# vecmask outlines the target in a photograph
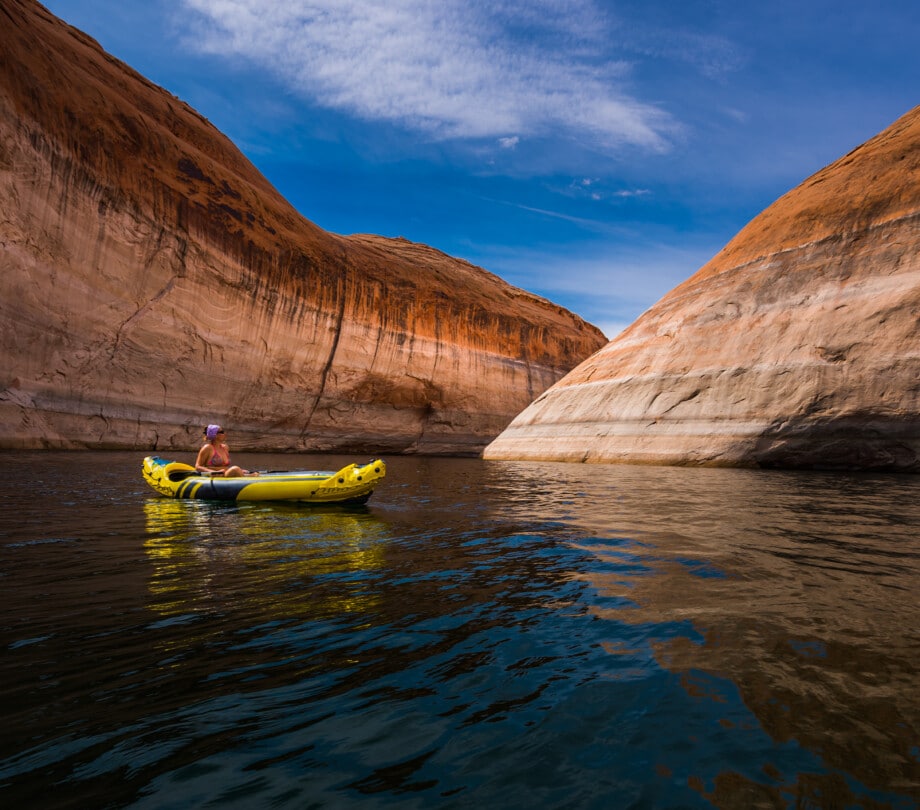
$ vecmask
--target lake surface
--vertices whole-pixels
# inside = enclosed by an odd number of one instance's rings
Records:
[[[0,701],[0,803],[3,807],[440,808],[914,808],[920,800],[920,477],[494,462],[466,459],[388,458],[388,477],[364,508],[321,508],[279,504],[226,505],[161,499],[140,478],[141,453],[10,453],[0,455]],[[237,461],[261,469],[332,469],[366,458],[238,455]]]

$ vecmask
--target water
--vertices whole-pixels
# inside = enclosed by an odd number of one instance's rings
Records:
[[[920,799],[920,636],[918,632],[920,477],[909,477],[388,458],[388,477],[365,508],[211,504],[160,499],[140,479],[138,454],[2,454],[5,475],[0,484],[0,802],[4,807],[271,808],[650,808],[915,807]],[[335,469],[356,457],[239,456],[247,467]]]

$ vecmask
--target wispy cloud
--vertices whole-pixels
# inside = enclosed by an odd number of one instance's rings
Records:
[[[557,189],[557,193],[570,198],[588,198],[595,201],[623,201],[638,198],[651,196],[652,190],[645,188],[609,188],[607,182],[600,178],[585,177],[571,182],[566,189]]]
[[[628,41],[623,43],[627,51],[689,65],[706,78],[720,80],[741,68],[749,57],[729,40],[719,35],[676,29],[637,26],[630,30]]]
[[[603,220],[586,218],[568,214],[564,212],[535,207],[512,201],[483,197],[486,201],[508,206],[544,217],[561,220],[575,224],[588,231],[605,231],[616,227]]]
[[[292,90],[317,104],[368,120],[394,123],[436,139],[506,138],[506,148],[519,137],[561,134],[590,141],[610,149],[624,143],[652,150],[666,150],[671,119],[660,107],[631,96],[627,86],[630,64],[610,56],[604,34],[610,21],[590,0],[532,0],[528,4],[491,0],[184,0],[185,7],[193,12],[188,43],[197,49],[229,58],[246,58],[280,77]]]
[[[717,251],[717,245],[701,240],[698,244],[678,247],[653,241],[641,244],[627,244],[611,241],[564,252],[549,250],[486,246],[466,258],[494,270],[511,283],[555,301],[566,300],[568,307],[596,325],[610,338],[634,321],[652,303],[695,273]]]

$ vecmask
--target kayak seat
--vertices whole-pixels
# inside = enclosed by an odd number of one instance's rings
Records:
[[[170,481],[177,482],[184,480],[191,476],[200,474],[195,470],[174,470],[169,473],[168,477]]]

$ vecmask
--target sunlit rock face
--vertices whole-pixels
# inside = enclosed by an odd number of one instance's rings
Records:
[[[755,218],[716,257],[523,411],[484,452],[486,458],[638,463],[866,468],[919,471],[920,459],[920,108],[916,108],[877,136],[802,183]]]
[[[231,426],[233,449],[477,453],[528,403],[606,341],[598,330],[563,309],[511,286],[479,268],[418,244],[372,236],[342,237],[325,232],[299,215],[229,141],[195,111],[102,51],[98,44],[28,0],[5,0],[0,18],[0,447],[184,448],[197,446],[203,424],[213,420]]]

